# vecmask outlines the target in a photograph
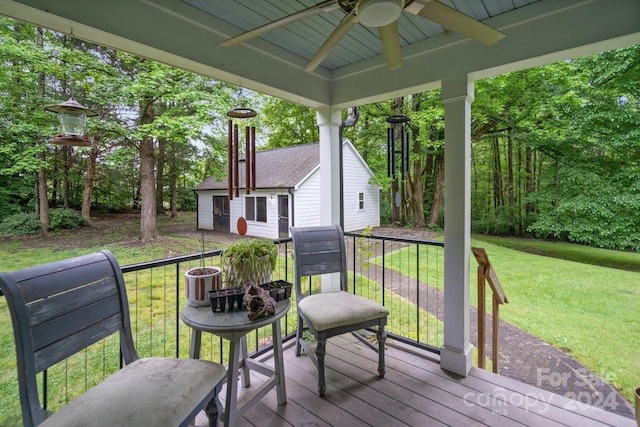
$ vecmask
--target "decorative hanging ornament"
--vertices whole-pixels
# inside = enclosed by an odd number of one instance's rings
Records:
[[[402,178],[403,182],[409,170],[409,140],[408,127],[407,123],[410,121],[409,117],[402,115],[392,115],[385,120],[389,125],[387,132],[387,174],[389,178],[396,179],[398,172]],[[399,156],[400,166],[398,171],[398,158]],[[399,149],[397,146],[399,141]]]
[[[228,199],[231,200],[239,195],[241,185],[240,180],[240,158],[241,150],[239,134],[239,125],[232,119],[237,119],[241,120],[255,117],[257,114],[255,110],[248,108],[236,108],[227,112],[228,120],[228,148],[227,152],[228,162]],[[250,194],[250,191],[256,189],[256,180],[255,141],[256,139],[255,126],[245,126],[244,139],[244,185],[246,194]]]

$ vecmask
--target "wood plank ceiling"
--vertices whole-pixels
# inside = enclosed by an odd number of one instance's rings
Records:
[[[182,0],[183,2],[224,21],[233,23],[242,30],[247,31],[317,4],[321,0]],[[317,15],[265,34],[262,38],[308,61],[345,15],[342,10],[337,9],[330,12]],[[321,64],[325,69],[332,70],[383,54],[382,48],[377,29],[357,24],[331,52]],[[481,21],[533,3],[540,0],[441,0],[441,2],[473,18]],[[447,30],[435,22],[404,12],[398,20],[400,43],[402,47],[444,34]]]

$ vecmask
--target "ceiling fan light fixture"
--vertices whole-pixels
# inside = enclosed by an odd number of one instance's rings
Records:
[[[362,0],[358,6],[357,15],[361,24],[371,27],[382,27],[396,21],[399,17],[403,8],[403,0]]]

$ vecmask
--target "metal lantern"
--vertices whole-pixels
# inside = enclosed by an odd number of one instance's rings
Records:
[[[98,115],[98,113],[84,106],[71,97],[68,101],[58,104],[47,105],[43,109],[58,114],[62,130],[62,133],[57,135],[48,142],[56,144],[76,146],[88,146],[92,144],[85,135],[86,117],[93,117]]]
[[[245,119],[255,117],[257,114],[255,110],[248,108],[236,108],[227,112],[227,116],[231,118],[228,121],[228,176],[227,180],[228,184],[228,199],[232,200],[234,196],[239,198],[240,178],[239,174],[240,154],[241,149],[238,124],[234,124],[233,119]],[[245,126],[244,148],[245,162],[245,191],[247,195],[252,190],[256,190],[256,178],[255,174],[256,168],[255,151],[256,139],[255,126]]]

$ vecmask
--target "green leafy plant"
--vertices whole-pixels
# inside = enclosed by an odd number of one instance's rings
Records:
[[[41,229],[41,225],[38,216],[32,213],[18,213],[5,217],[0,223],[0,235],[5,236],[10,236],[33,235],[39,233]]]
[[[271,273],[275,267],[278,254],[277,247],[272,241],[263,239],[244,239],[233,243],[224,249],[222,256],[224,264],[224,278],[227,287],[240,287],[252,281],[261,284],[269,281]]]
[[[49,230],[56,231],[56,230],[75,229],[89,225],[88,221],[83,217],[80,212],[70,209],[52,209],[50,212],[50,217]]]

